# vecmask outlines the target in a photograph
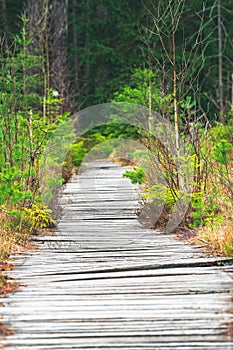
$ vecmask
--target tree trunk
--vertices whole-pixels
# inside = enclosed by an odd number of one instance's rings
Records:
[[[67,84],[67,0],[27,0],[26,13],[28,19],[27,30],[32,39],[32,43],[29,47],[30,54],[36,55],[40,55],[42,59],[42,70],[44,82],[44,101],[48,100],[47,99],[49,89],[51,88],[59,93],[58,98],[64,98],[60,113],[63,113],[67,108],[67,99],[66,101],[68,87]],[[45,101],[43,114],[48,113]]]
[[[7,20],[6,9],[6,1],[4,0],[0,0],[0,2],[1,16],[0,16],[2,23],[2,30],[4,34],[5,39],[4,44],[4,45],[7,50],[8,46],[8,33],[9,33]]]
[[[74,84],[75,84],[74,88],[75,92],[79,95],[80,94],[79,83],[79,68],[78,55],[77,50],[74,50],[73,55],[73,67],[74,77]],[[72,22],[72,35],[73,47],[76,48],[78,47],[78,36],[76,18],[76,0],[72,0],[72,17],[73,15]]]
[[[65,98],[67,90],[67,0],[52,0],[50,6],[51,25],[50,30],[50,49],[51,71],[51,88],[58,91],[60,97]]]
[[[220,121],[222,122],[224,121],[223,112],[224,112],[223,95],[223,47],[222,28],[221,8],[221,0],[218,0],[218,61],[219,81],[219,103]]]
[[[87,56],[85,70],[85,95],[88,96],[90,92],[90,37],[89,33],[90,23],[90,4],[89,0],[86,0],[87,15],[86,16],[86,32],[85,45],[85,49],[87,53]]]

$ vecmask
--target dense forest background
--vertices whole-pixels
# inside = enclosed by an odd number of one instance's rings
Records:
[[[190,208],[184,223],[187,227],[205,226],[203,241],[211,244],[224,254],[233,254],[233,232],[232,218],[233,192],[232,187],[233,175],[232,166],[233,152],[232,148],[233,80],[233,29],[232,25],[233,13],[231,0],[198,0],[191,3],[184,0],[121,0],[117,1],[75,0],[1,0],[0,25],[1,42],[0,93],[0,201],[3,226],[9,237],[9,222],[20,231],[25,227],[25,232],[53,224],[48,209],[43,206],[38,197],[40,158],[47,141],[58,125],[62,125],[70,114],[90,106],[112,101],[141,104],[155,111],[174,125],[179,149],[178,134],[188,142],[193,170],[193,192]],[[166,183],[165,188],[149,188],[148,197],[165,201],[168,215],[182,191],[177,170],[169,157],[155,141],[152,148],[150,139],[150,148],[161,161]],[[70,157],[74,166],[79,166],[83,154],[93,145],[106,139],[125,135],[140,138],[138,131],[120,126],[112,125],[95,130],[84,137],[73,146]],[[127,174],[133,181],[142,182],[145,170],[139,160],[138,168]],[[221,235],[213,238],[213,232],[217,228]],[[147,137],[143,135],[145,145]]]
[[[178,79],[187,86],[191,82],[196,84],[192,92],[201,103],[204,112],[211,112],[211,118],[217,118],[217,113],[229,111],[232,100],[232,45],[233,29],[231,24],[232,20],[232,5],[230,0],[213,1],[209,0],[199,0],[191,4],[186,1],[165,1],[153,0],[137,1],[123,0],[116,2],[112,1],[76,0],[65,1],[45,0],[31,1],[1,0],[1,34],[10,45],[14,36],[20,34],[22,23],[20,17],[24,11],[29,20],[27,27],[29,37],[33,38],[33,44],[30,48],[30,53],[43,54],[48,54],[51,80],[51,86],[62,94],[69,94],[69,109],[71,100],[75,109],[112,100],[114,93],[121,87],[128,83],[134,68],[151,69],[159,75],[158,85],[165,95],[171,91],[164,81],[164,76],[169,74],[169,63],[156,28],[156,21],[168,52],[172,44],[171,28],[172,16],[177,24],[175,32],[177,68],[180,73],[186,75],[185,79]],[[191,59],[190,67],[185,67]],[[49,52],[46,53],[46,44]]]

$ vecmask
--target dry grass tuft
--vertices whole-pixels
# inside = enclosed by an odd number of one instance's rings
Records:
[[[211,226],[206,226],[199,232],[198,237],[199,240],[205,243],[208,247],[214,254],[228,256],[233,256],[233,222],[232,220],[228,220],[223,223]]]
[[[4,212],[0,210],[0,261],[2,261],[8,258],[10,254],[14,252],[18,252],[22,251],[22,247],[26,247],[28,243],[30,234],[29,234],[28,230],[25,230],[17,231],[11,224],[9,216]]]
[[[17,282],[9,281],[6,276],[5,271],[10,270],[14,267],[6,261],[10,254],[25,251],[29,246],[29,241],[30,233],[25,228],[20,231],[15,229],[12,223],[11,218],[4,210],[0,210],[0,294],[6,294],[13,291],[17,290]]]

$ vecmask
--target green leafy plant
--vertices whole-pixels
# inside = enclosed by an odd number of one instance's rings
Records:
[[[41,229],[50,227],[54,227],[55,223],[55,222],[51,217],[51,211],[42,204],[38,203],[39,204],[32,204],[32,208],[24,208],[24,213],[23,218],[29,225],[29,227],[30,231],[34,231],[38,229]]]
[[[163,96],[159,88],[157,74],[149,69],[143,69],[135,68],[132,72],[128,85],[124,85],[120,90],[115,92],[113,102],[117,102],[132,103],[139,104],[148,107],[151,105],[152,109],[157,111],[164,115],[165,113],[170,114],[171,110],[171,102],[173,97],[170,93],[165,96]]]
[[[15,167],[11,167],[10,164],[6,164],[4,169],[0,172],[0,205],[10,205],[10,207],[21,204],[26,200],[31,198],[32,194],[30,190],[24,190],[23,181],[25,177],[25,173],[21,171]]]
[[[217,162],[223,165],[225,165],[230,161],[229,156],[231,149],[232,151],[233,145],[226,139],[223,139],[219,140],[214,144],[212,152],[214,157]]]
[[[197,193],[193,193],[191,203],[193,210],[191,213],[191,217],[193,218],[193,223],[189,225],[192,227],[203,226],[208,223],[209,224],[215,220],[216,215],[218,208],[218,206],[214,201],[213,197],[210,195],[206,198],[203,192],[195,192]]]
[[[134,170],[128,170],[122,175],[125,177],[129,178],[133,184],[137,184],[135,183],[142,184],[145,180],[145,174],[143,169],[141,168],[134,168]]]
[[[152,186],[147,189],[144,195],[145,198],[149,200],[153,200],[155,199],[161,201],[167,206],[172,207],[176,202],[176,200],[178,195],[178,191],[170,188],[167,186],[162,184],[158,184]]]

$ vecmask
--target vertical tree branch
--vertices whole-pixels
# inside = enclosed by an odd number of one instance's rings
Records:
[[[223,99],[223,47],[222,28],[221,8],[221,0],[218,0],[218,61],[219,81],[219,105],[220,119],[223,123],[223,114],[224,110]]]
[[[77,31],[76,14],[76,1],[74,0],[72,0],[72,16],[73,14],[72,20],[72,24],[73,35],[72,37],[73,41],[73,45],[76,49],[78,46],[78,35]],[[74,52],[73,57],[74,57],[73,61],[74,67],[73,65],[74,72],[74,76],[75,92],[76,90],[78,94],[80,93],[79,88],[79,70],[78,57],[77,48]]]
[[[231,75],[231,111],[233,114],[233,72]]]
[[[175,25],[174,18],[172,15],[172,53],[173,73],[173,91],[174,111],[174,119],[175,127],[176,147],[177,153],[179,156],[179,119],[178,110],[177,91],[177,79],[176,60],[176,51],[175,32]]]

